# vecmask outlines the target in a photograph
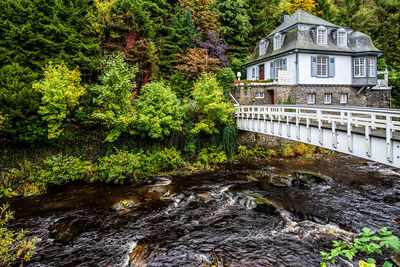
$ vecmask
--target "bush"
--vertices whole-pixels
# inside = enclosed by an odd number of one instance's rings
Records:
[[[235,156],[239,159],[250,159],[255,157],[255,155],[254,151],[247,149],[248,148],[244,146],[240,146],[238,147],[237,156]]]
[[[292,157],[296,156],[295,155],[295,152],[293,148],[294,147],[288,144],[287,144],[283,146],[282,146],[279,151],[280,155],[285,158]]]
[[[223,142],[225,154],[226,154],[229,160],[232,160],[234,157],[235,152],[237,143],[237,129],[236,125],[231,125],[226,127],[225,126],[223,133]]]
[[[40,175],[40,178],[43,182],[57,185],[64,184],[69,182],[83,180],[87,177],[88,179],[91,175],[92,169],[91,163],[87,161],[83,161],[79,158],[71,156],[56,155],[58,156],[48,158],[44,160],[43,170]]]
[[[154,161],[154,157],[148,156],[142,151],[135,154],[125,151],[118,151],[117,153],[109,156],[104,157],[99,159],[98,165],[96,171],[96,176],[91,180],[94,181],[99,180],[99,181],[118,183],[122,184],[126,181],[139,181],[140,178],[145,179],[152,176],[156,174],[158,170],[158,166],[155,166]]]
[[[177,151],[175,147],[171,147],[173,148],[165,148],[164,150],[157,152],[156,152],[151,156],[155,158],[154,164],[158,166],[160,169],[169,170],[177,169],[185,165],[185,161],[182,159],[180,151]]]
[[[35,252],[35,248],[36,238],[30,240],[26,239],[24,230],[17,232],[12,231],[7,228],[6,225],[10,220],[14,219],[13,212],[7,210],[9,206],[8,204],[4,204],[0,209],[0,266],[10,266],[19,262],[21,262],[20,266],[25,261],[29,261]]]
[[[44,69],[44,80],[37,83],[33,84],[33,88],[42,95],[41,102],[38,113],[42,115],[42,119],[47,122],[48,133],[47,137],[50,139],[58,138],[63,131],[63,123],[78,104],[79,97],[85,94],[85,87],[80,85],[81,79],[81,74],[77,68],[73,70],[69,70],[67,66],[63,63],[62,64],[54,65],[50,62]]]
[[[222,163],[227,160],[227,158],[224,151],[222,146],[218,146],[218,147],[213,146],[211,147],[202,149],[198,155],[198,159],[205,165],[208,167],[211,164],[217,164]]]
[[[222,87],[225,98],[230,99],[231,88],[233,87],[233,83],[235,82],[236,78],[234,73],[231,68],[225,68],[223,69],[217,73],[217,79],[221,87]]]
[[[162,82],[151,82],[142,87],[141,94],[135,102],[136,114],[137,119],[135,122],[135,131],[143,137],[147,136],[156,139],[164,139],[164,137],[168,136],[174,131],[179,131],[182,129],[183,117],[183,110],[178,99],[169,86],[167,86]]]

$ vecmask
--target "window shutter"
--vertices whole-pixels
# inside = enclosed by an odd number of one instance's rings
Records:
[[[329,57],[329,77],[335,77],[335,57]]]
[[[282,34],[281,37],[281,46],[282,48],[286,37],[286,34]]]
[[[317,77],[317,57],[315,56],[311,56],[311,76],[313,77]]]
[[[271,62],[270,63],[270,79],[275,79],[275,66],[273,61]]]
[[[287,58],[283,58],[282,61],[282,70],[287,70]]]

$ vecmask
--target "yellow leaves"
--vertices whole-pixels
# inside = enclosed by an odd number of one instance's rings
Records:
[[[98,0],[94,0],[94,5],[96,8],[101,19],[102,19],[103,23],[104,24],[110,21],[111,11],[113,6],[116,1],[117,0],[103,0],[105,1]]]
[[[73,109],[78,105],[80,97],[85,94],[86,87],[83,86],[79,83],[81,82],[80,71],[76,68],[70,71],[64,63],[53,65],[51,61],[44,69],[44,80],[37,83],[33,84],[33,88],[42,94],[41,104],[39,108],[39,113],[42,117],[44,121],[47,121],[48,127],[48,139],[58,138],[63,131],[62,125],[65,120]]]
[[[362,260],[360,260],[359,263],[359,267],[376,267],[376,264],[372,263],[368,263]]]
[[[312,14],[317,15],[316,9],[317,3],[313,0],[289,0],[286,2],[286,6],[285,9],[289,14],[290,15],[294,13],[299,9],[301,9],[307,12]]]

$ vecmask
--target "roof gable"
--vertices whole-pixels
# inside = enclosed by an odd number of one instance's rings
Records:
[[[285,22],[284,22],[268,35],[269,36],[279,32],[297,24],[301,24],[318,25],[334,27],[340,27],[336,25],[323,19],[304,11],[300,9],[290,16]]]

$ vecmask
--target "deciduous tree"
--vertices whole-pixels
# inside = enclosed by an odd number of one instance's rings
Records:
[[[191,78],[195,78],[200,74],[207,72],[208,73],[212,73],[220,69],[220,60],[207,55],[207,50],[202,48],[191,48],[185,56],[182,57],[182,61],[183,63],[177,66],[177,70],[181,71],[187,76]]]

